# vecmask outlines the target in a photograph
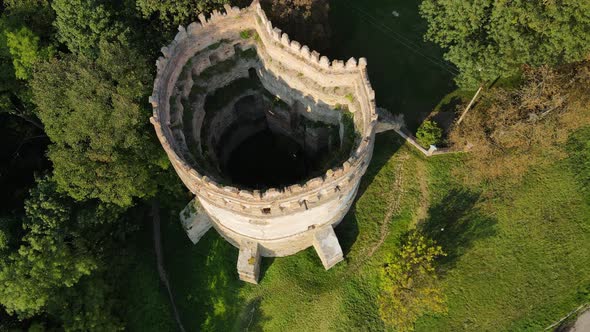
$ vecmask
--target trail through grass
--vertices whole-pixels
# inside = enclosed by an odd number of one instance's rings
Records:
[[[336,230],[347,259],[328,271],[324,270],[313,248],[285,258],[263,259],[261,283],[253,286],[239,281],[236,272],[237,250],[211,230],[197,245],[192,245],[181,228],[173,210],[163,226],[163,244],[167,268],[183,322],[188,331],[287,331],[380,331],[385,329],[378,316],[376,301],[379,289],[379,269],[386,255],[398,249],[399,236],[412,227],[421,227],[442,245],[448,255],[441,263],[443,285],[449,308],[448,315],[422,317],[417,324],[416,331],[489,331],[540,330],[588,299],[590,280],[590,202],[568,160],[559,161],[543,169],[531,169],[521,184],[506,186],[500,182],[468,187],[462,179],[470,170],[463,164],[461,155],[442,156],[425,159],[406,146],[400,146],[400,140],[393,134],[378,136],[374,159],[361,185],[359,196],[351,211]],[[130,316],[134,327],[142,326],[143,331],[167,330],[146,328],[139,318],[141,312],[148,312],[150,322],[161,320],[170,324],[172,315],[163,293],[159,290],[144,307],[137,302]],[[146,275],[134,276],[139,285],[158,281],[156,272],[136,270]],[[391,197],[399,198],[399,207],[392,210]],[[152,289],[140,288],[140,292],[153,293]],[[143,258],[153,263],[153,257],[147,255]]]

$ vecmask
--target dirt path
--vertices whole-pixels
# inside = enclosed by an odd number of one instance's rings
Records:
[[[390,227],[392,217],[396,214],[400,212],[401,202],[403,194],[403,169],[404,163],[409,157],[408,155],[404,154],[397,158],[398,162],[394,172],[395,180],[392,184],[387,196],[387,209],[380,225],[380,232],[378,241],[364,251],[362,260],[357,261],[347,273],[358,270],[365,262],[369,260],[382,245],[389,233],[389,225]]]
[[[159,204],[156,200],[152,204],[152,209],[151,213],[153,218],[153,223],[154,245],[157,261],[157,266],[161,282],[163,283],[167,290],[176,321],[181,332],[186,332],[182,324],[174,299],[169,282],[164,266],[161,245],[160,219],[159,212]]]

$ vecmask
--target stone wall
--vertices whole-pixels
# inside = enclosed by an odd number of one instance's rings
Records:
[[[258,3],[254,1],[251,6],[243,9],[225,7],[225,13],[213,12],[210,18],[200,15],[201,23],[192,23],[185,29],[182,25],[171,44],[162,48],[163,56],[156,61],[157,75],[150,101],[155,110],[151,119],[157,134],[172,164],[182,181],[198,198],[204,209],[211,217],[214,227],[237,247],[242,240],[253,240],[260,244],[262,256],[279,256],[293,253],[313,245],[313,229],[337,224],[348,210],[372,155],[377,118],[374,92],[368,80],[366,59],[331,60],[295,41],[290,40],[288,35],[273,27]],[[170,101],[172,96],[187,92],[186,88],[178,89],[177,83],[187,60],[221,40],[256,48],[259,59],[257,66],[258,74],[265,88],[287,102],[299,102],[309,118],[331,123],[341,123],[337,105],[346,105],[354,116],[355,127],[359,137],[347,161],[318,177],[283,188],[275,188],[259,191],[221,185],[206,174],[200,174],[186,157],[187,145],[170,121],[179,117],[171,112]],[[256,31],[256,37],[246,41],[239,35],[244,30]],[[194,70],[201,72],[212,64],[201,60]]]

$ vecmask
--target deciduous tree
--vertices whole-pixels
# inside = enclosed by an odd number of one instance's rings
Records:
[[[100,40],[107,40],[111,41],[119,38],[125,29],[114,17],[113,13],[105,2],[97,0],[54,0],[51,5],[57,15],[54,24],[57,30],[58,39],[65,44],[71,52],[78,53],[82,53],[88,56],[94,56],[98,51],[98,45]]]
[[[52,142],[48,155],[54,166],[54,175],[60,189],[79,200],[95,198],[122,206],[130,206],[134,197],[144,198],[153,195],[156,190],[156,172],[169,164],[155,141],[148,120],[151,113],[146,95],[150,88],[151,76],[146,64],[140,56],[127,46],[117,43],[101,42],[98,58],[94,60],[85,56],[66,56],[43,63],[35,74],[31,84],[38,113]]]
[[[175,0],[171,1],[149,0],[136,0],[136,5],[145,17],[148,17],[156,15],[162,22],[170,27],[171,26],[186,25],[196,20],[199,13],[205,12],[207,13],[215,9],[221,8],[224,4],[230,2],[227,0]]]
[[[25,203],[26,216],[21,219],[22,232],[15,232],[15,218],[0,218],[0,291],[0,303],[9,313],[18,315],[20,319],[46,314],[55,322],[61,322],[64,331],[114,331],[121,330],[122,324],[115,313],[116,296],[111,286],[106,281],[108,271],[105,266],[105,257],[112,257],[118,234],[121,227],[120,208],[92,202],[77,203],[65,195],[57,192],[57,183],[48,177],[37,181],[37,187],[30,191],[31,196]],[[24,233],[21,239],[17,239],[17,233]]]
[[[53,54],[55,50],[51,46],[43,48],[39,45],[40,38],[36,35],[28,27],[22,27],[15,31],[5,31],[6,37],[6,42],[9,52],[12,57],[12,61],[16,78],[25,80],[28,79],[32,71],[33,66],[37,61],[49,59]]]
[[[434,313],[441,313],[446,311],[444,298],[438,282],[434,264],[436,258],[445,255],[441,248],[435,242],[416,231],[410,231],[403,240],[399,251],[388,258],[382,270],[382,291],[378,298],[380,315],[384,322],[399,331],[413,331],[415,321],[422,315],[429,312]]]
[[[0,302],[9,313],[15,313],[22,317],[30,317],[43,311],[50,301],[57,299],[62,288],[74,286],[83,276],[88,275],[97,268],[97,261],[83,239],[78,238],[73,230],[75,226],[72,222],[75,217],[67,198],[55,192],[55,184],[51,181],[46,179],[39,182],[38,187],[31,192],[32,196],[26,203],[27,216],[22,223],[26,233],[18,250],[0,258]]]
[[[499,76],[508,77],[517,73],[521,65],[525,64],[539,66],[544,64],[555,65],[582,60],[590,51],[590,2],[582,0],[531,1],[523,0],[510,1],[478,0],[459,1],[450,0],[424,0],[420,8],[422,16],[428,21],[429,27],[426,37],[448,50],[445,57],[459,68],[460,74],[456,80],[463,87],[475,87],[485,81],[491,81]]]

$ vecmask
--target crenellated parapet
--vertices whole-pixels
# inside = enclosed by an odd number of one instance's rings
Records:
[[[377,119],[375,95],[368,78],[366,59],[331,60],[288,36],[270,22],[259,4],[256,0],[247,8],[224,6],[225,11],[213,11],[208,18],[200,13],[199,20],[185,27],[179,26],[177,34],[170,44],[161,48],[162,54],[156,62],[157,72],[150,101],[154,111],[151,120],[157,135],[173,166],[183,182],[197,197],[202,211],[211,217],[196,220],[209,220],[215,228],[233,244],[248,243],[248,250],[262,256],[281,256],[291,254],[313,245],[319,251],[324,246],[317,240],[325,238],[334,241],[330,229],[340,222],[352,203],[362,176],[371,160]],[[342,115],[338,111],[342,104],[352,113],[357,137],[349,156],[343,163],[329,169],[323,174],[300,183],[280,188],[270,188],[261,191],[225,185],[213,174],[209,174],[196,162],[187,157],[188,146],[178,123],[183,112],[202,112],[203,102],[184,107],[178,98],[186,98],[195,82],[190,78],[182,80],[182,73],[199,74],[215,64],[210,60],[233,56],[233,49],[240,50],[255,49],[257,56],[256,60],[249,60],[223,74],[228,76],[209,79],[203,89],[205,94],[235,78],[247,75],[247,68],[255,68],[266,89],[286,101],[297,102],[309,111],[309,117],[338,122]],[[342,258],[325,256],[330,266]],[[231,49],[213,48],[222,42]],[[314,236],[316,229],[322,229],[322,236]]]

